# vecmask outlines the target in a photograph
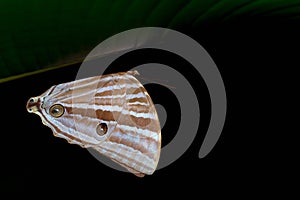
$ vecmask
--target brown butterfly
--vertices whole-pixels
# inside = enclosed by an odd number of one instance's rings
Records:
[[[65,139],[70,143],[79,145],[85,148],[91,147],[124,167],[129,171],[138,176],[150,175],[155,171],[160,157],[161,141],[161,131],[159,121],[155,107],[149,95],[144,87],[134,76],[138,74],[137,70],[112,74],[92,77],[65,83],[53,86],[41,95],[29,99],[26,107],[28,112],[37,114],[41,117],[43,124],[51,128],[54,135]]]

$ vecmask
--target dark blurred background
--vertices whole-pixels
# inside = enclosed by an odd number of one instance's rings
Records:
[[[150,1],[146,3],[138,1],[95,1],[69,1],[51,1],[42,3],[38,1],[5,1],[0,3],[0,58],[1,80],[0,84],[2,112],[0,189],[4,191],[29,193],[61,191],[69,193],[109,193],[114,196],[132,196],[138,191],[150,197],[165,195],[184,193],[201,197],[206,194],[213,195],[220,193],[236,196],[239,191],[248,196],[262,193],[282,192],[282,186],[295,176],[293,169],[295,165],[288,157],[289,148],[281,148],[288,136],[287,128],[283,123],[281,112],[289,109],[289,103],[284,103],[287,99],[291,99],[289,85],[295,85],[294,71],[299,65],[298,59],[300,42],[299,37],[300,1],[247,1],[239,2],[226,0],[220,1]],[[28,113],[25,108],[26,102],[31,96],[39,95],[53,85],[74,80],[78,69],[82,60],[92,48],[105,39],[121,31],[141,26],[157,26],[175,29],[193,38],[206,49],[218,67],[226,88],[228,107],[226,122],[221,137],[212,151],[203,159],[198,159],[198,153],[208,125],[210,101],[203,81],[199,79],[199,93],[204,94],[200,105],[203,116],[197,137],[182,157],[169,166],[141,179],[129,173],[121,173],[98,162],[88,151],[77,146],[68,144],[65,140],[54,137],[50,129],[42,124],[39,117]],[[131,55],[118,63],[127,66],[149,59],[149,55],[155,57],[160,55],[154,52],[137,56]],[[161,56],[162,62],[166,59],[171,67],[182,64],[167,56]],[[162,137],[167,138],[165,144],[174,137],[174,132],[164,129]],[[166,99],[162,91],[152,91],[157,101],[157,96]],[[62,65],[66,66],[50,70],[45,70]],[[122,70],[115,64],[114,71]],[[171,131],[172,118],[168,122]]]

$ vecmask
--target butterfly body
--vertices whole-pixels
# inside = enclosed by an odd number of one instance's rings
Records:
[[[44,124],[52,129],[54,135],[65,139],[70,143],[77,144],[85,148],[93,148],[102,154],[108,157],[139,177],[145,174],[152,174],[155,170],[157,166],[160,154],[161,140],[160,126],[155,107],[148,93],[141,83],[133,76],[137,74],[136,70],[106,75],[87,78],[53,86],[41,95],[30,99],[27,104],[27,110],[40,116]]]

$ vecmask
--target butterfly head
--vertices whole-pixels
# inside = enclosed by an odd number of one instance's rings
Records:
[[[26,108],[29,113],[35,113],[40,111],[41,109],[41,101],[39,97],[33,97],[29,99],[27,103]]]
[[[52,92],[55,87],[54,85],[53,87],[52,87],[40,96],[32,97],[27,101],[26,108],[29,113],[34,113],[40,115],[45,107],[46,107],[48,106],[46,105],[50,103],[46,103],[45,98],[48,94]],[[56,108],[55,110],[57,110]]]

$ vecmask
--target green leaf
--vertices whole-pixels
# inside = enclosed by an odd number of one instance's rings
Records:
[[[30,0],[26,1],[14,0],[2,0],[0,3],[0,82],[3,82],[24,76],[69,65],[73,63],[81,62],[90,50],[102,41],[111,36],[122,31],[133,28],[147,26],[155,26],[179,29],[182,27],[191,27],[197,30],[206,24],[219,24],[240,19],[242,17],[247,17],[268,16],[266,17],[282,16],[287,19],[298,19],[300,15],[300,0],[245,0],[241,1],[231,0],[190,0],[192,1],[180,0],[176,1],[170,0],[152,0],[146,1],[134,0],[130,1],[118,0],[111,1],[105,0],[100,0],[78,1],[68,0],[62,1],[58,0],[46,1]]]

